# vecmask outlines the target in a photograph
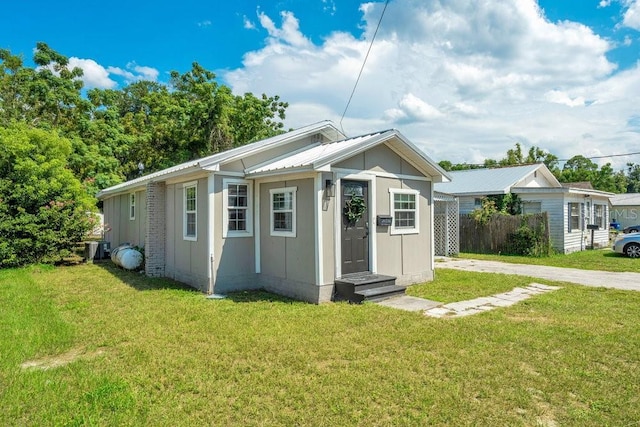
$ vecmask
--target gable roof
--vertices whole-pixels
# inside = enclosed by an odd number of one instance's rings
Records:
[[[612,206],[627,206],[640,205],[640,193],[627,193],[625,194],[617,194],[611,197],[610,198],[610,202]]]
[[[446,183],[439,183],[434,186],[436,191],[460,196],[465,195],[481,195],[504,194],[509,193],[514,186],[535,172],[541,172],[546,179],[555,187],[561,186],[555,177],[543,163],[529,165],[489,169],[475,169],[449,172],[453,181]]]
[[[345,138],[344,134],[340,131],[329,121],[325,120],[272,137],[208,156],[200,159],[193,160],[183,163],[101,190],[97,195],[99,199],[109,195],[139,188],[152,181],[168,178],[202,170],[216,170],[219,165],[234,160],[250,153],[258,153],[274,146],[288,143],[317,133],[321,133],[330,139]]]
[[[347,139],[305,147],[297,152],[288,154],[277,159],[273,159],[245,170],[248,177],[256,177],[275,174],[308,171],[329,171],[331,165],[351,157],[377,145],[384,144],[407,160],[420,171],[437,182],[450,179],[449,174],[423,152],[401,134],[398,130],[392,129],[378,132]]]

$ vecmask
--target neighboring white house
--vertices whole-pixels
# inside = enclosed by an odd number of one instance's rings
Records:
[[[124,242],[145,247],[146,273],[150,276],[164,276],[178,280],[206,292],[217,293],[261,288],[315,303],[331,300],[335,281],[350,273],[368,272],[395,277],[399,286],[433,279],[433,184],[449,177],[447,173],[397,130],[388,130],[348,139],[330,122],[324,121],[277,136],[162,170],[103,190],[97,195],[104,203],[105,221],[112,227],[105,237],[114,247]],[[345,211],[350,206],[362,214],[357,221],[346,224]],[[356,208],[350,201],[359,197],[365,205]]]
[[[628,193],[626,194],[616,194],[610,198],[611,207],[611,220],[615,219],[620,225],[622,229],[629,227],[640,225],[640,193]]]
[[[556,251],[567,253],[583,250],[591,245],[591,231],[587,225],[597,225],[598,229],[593,232],[595,248],[609,245],[608,225],[609,221],[609,198],[614,194],[586,188],[568,187],[561,185],[545,164],[538,164],[490,169],[477,169],[449,172],[452,178],[451,182],[438,183],[435,187],[436,191],[458,196],[460,213],[466,214],[481,206],[482,197],[491,195],[516,194],[522,201],[523,213],[548,212],[551,243]]]

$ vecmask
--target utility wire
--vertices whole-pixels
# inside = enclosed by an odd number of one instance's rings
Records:
[[[342,115],[339,123],[342,132],[344,135],[344,130],[342,126],[342,122],[351,102],[360,79],[367,61],[369,54],[371,50],[378,31],[385,13],[389,0],[386,0],[383,10],[380,17],[375,31],[372,38],[361,68],[355,83],[352,91]]]
[[[593,156],[588,157],[586,156],[582,156],[588,159],[597,159],[613,157],[621,157],[635,155],[639,155],[640,153],[640,152],[631,152],[633,153],[613,154],[609,155]],[[557,161],[561,162],[565,162],[571,159],[560,159]]]

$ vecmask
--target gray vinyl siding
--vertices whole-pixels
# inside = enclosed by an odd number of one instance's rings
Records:
[[[209,259],[207,234],[208,206],[208,199],[207,178],[197,180],[197,241],[184,240],[183,233],[184,208],[183,193],[183,183],[172,184],[166,185],[166,207],[167,211],[166,220],[166,242],[165,246],[166,260],[165,275],[176,280],[190,285],[205,292],[208,287],[208,279]]]
[[[475,199],[483,197],[481,196],[464,196],[459,198],[459,214],[468,214],[479,207],[475,205]]]
[[[634,226],[640,224],[640,206],[636,205],[616,205],[611,208],[610,219],[616,219],[621,226],[621,228],[625,228],[630,226]]]
[[[122,194],[111,197],[104,201],[103,207],[105,227],[110,227],[111,231],[105,233],[105,240],[109,242],[113,248],[123,244],[128,244],[143,247],[145,243],[146,223],[146,193],[143,189],[135,192],[135,198],[136,202],[135,211],[135,219],[130,220],[129,201],[129,197],[131,193]]]
[[[543,197],[536,195],[520,194],[521,201],[540,202],[541,212],[547,212],[549,224],[549,233],[552,247],[559,252],[564,252],[564,246],[566,230],[568,225],[565,218],[566,214],[563,209],[563,198],[562,194],[552,195],[546,195]]]

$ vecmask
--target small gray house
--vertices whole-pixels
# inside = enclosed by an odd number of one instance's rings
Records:
[[[618,194],[614,195],[609,199],[612,206],[611,219],[615,219],[620,225],[621,229],[628,227],[632,227],[640,225],[640,193],[628,193],[624,194]]]
[[[208,293],[220,293],[259,288],[315,303],[332,300],[336,280],[348,275],[363,272],[394,277],[399,286],[433,279],[433,184],[448,179],[448,174],[397,130],[388,130],[348,139],[330,122],[324,121],[280,135],[169,168],[105,189],[97,195],[104,203],[105,222],[110,226],[105,238],[114,246],[124,243],[145,246],[146,275],[173,278]]]
[[[555,251],[567,253],[583,250],[591,245],[591,232],[589,225],[599,227],[594,232],[594,246],[603,247],[609,245],[609,197],[614,194],[587,188],[583,185],[567,186],[561,184],[543,163],[537,164],[489,169],[477,169],[449,172],[452,181],[435,184],[436,191],[457,196],[459,201],[459,214],[466,214],[481,206],[481,198],[491,195],[516,194],[522,201],[523,214],[548,212],[550,238]]]

